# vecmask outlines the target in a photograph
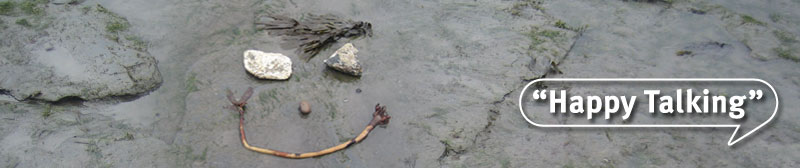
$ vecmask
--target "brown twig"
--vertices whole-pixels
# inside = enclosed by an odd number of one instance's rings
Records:
[[[239,113],[240,117],[239,127],[240,131],[240,138],[244,147],[248,149],[256,152],[288,158],[297,159],[307,158],[325,155],[344,149],[352,145],[363,141],[375,126],[388,124],[391,117],[386,113],[386,107],[379,104],[375,105],[375,111],[373,114],[373,118],[366,127],[359,135],[347,142],[322,150],[316,152],[300,153],[292,153],[252,146],[247,143],[244,127],[244,117],[246,101],[252,96],[253,89],[250,87],[239,100],[235,100],[233,93],[229,90],[227,90],[227,97],[232,104],[235,110]]]

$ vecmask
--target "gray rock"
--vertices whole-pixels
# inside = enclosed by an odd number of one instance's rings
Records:
[[[9,27],[0,33],[0,82],[0,91],[10,95],[19,100],[32,99],[50,101],[57,101],[66,97],[74,97],[86,100],[112,96],[134,95],[148,92],[158,87],[162,81],[161,75],[156,66],[157,60],[146,51],[146,43],[140,40],[130,40],[137,36],[125,30],[111,32],[106,30],[106,24],[113,21],[126,25],[130,25],[125,19],[115,15],[96,11],[85,13],[79,10],[69,10],[62,8],[52,8],[44,11],[57,14],[47,14],[46,22],[52,22],[46,26],[35,29],[17,25]],[[42,23],[34,22],[35,26]]]
[[[291,75],[292,71],[292,64],[291,59],[284,55],[279,53],[268,53],[256,50],[248,50],[244,52],[244,65],[246,70],[251,74],[259,78],[264,79],[280,80],[284,80],[288,79]]]
[[[356,54],[358,51],[351,43],[347,43],[336,51],[336,52],[332,55],[327,59],[323,62],[329,67],[344,73],[358,77],[362,76],[363,70],[357,58]]]

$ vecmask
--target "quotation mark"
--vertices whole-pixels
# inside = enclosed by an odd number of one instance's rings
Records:
[[[548,90],[534,90],[532,95],[533,99],[537,99],[537,100],[541,99],[543,99],[541,100],[546,99],[546,91]]]
[[[754,91],[755,90],[749,90],[749,95],[751,96],[747,97],[752,100],[752,99],[756,98],[754,99],[762,99],[760,98],[764,95],[763,94],[762,90],[758,90]]]

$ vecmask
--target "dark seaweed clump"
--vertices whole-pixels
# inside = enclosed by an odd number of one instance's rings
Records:
[[[277,15],[265,15],[257,17],[255,23],[257,30],[266,30],[272,35],[283,36],[284,44],[292,47],[297,46],[298,50],[298,54],[307,56],[307,60],[312,58],[321,51],[342,38],[356,38],[365,35],[372,36],[371,23],[360,21],[345,20],[333,15],[321,15],[307,14],[300,20],[293,19],[285,16]]]

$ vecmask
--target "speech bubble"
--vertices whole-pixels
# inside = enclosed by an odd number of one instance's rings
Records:
[[[539,127],[574,128],[710,128],[714,127],[719,128],[735,128],[727,144],[731,146],[752,134],[773,120],[777,113],[779,105],[779,99],[777,93],[771,84],[761,79],[753,78],[545,78],[532,81],[525,86],[520,94],[518,106],[521,114],[527,122],[535,126]],[[744,134],[743,136],[736,138],[736,136],[742,124],[636,124],[624,125],[602,124],[576,124],[572,125],[556,124],[540,124],[529,119],[524,111],[522,101],[527,89],[533,84],[539,82],[545,82],[547,81],[578,82],[664,82],[759,82],[769,87],[773,93],[775,100],[775,108],[770,118],[753,129]]]

